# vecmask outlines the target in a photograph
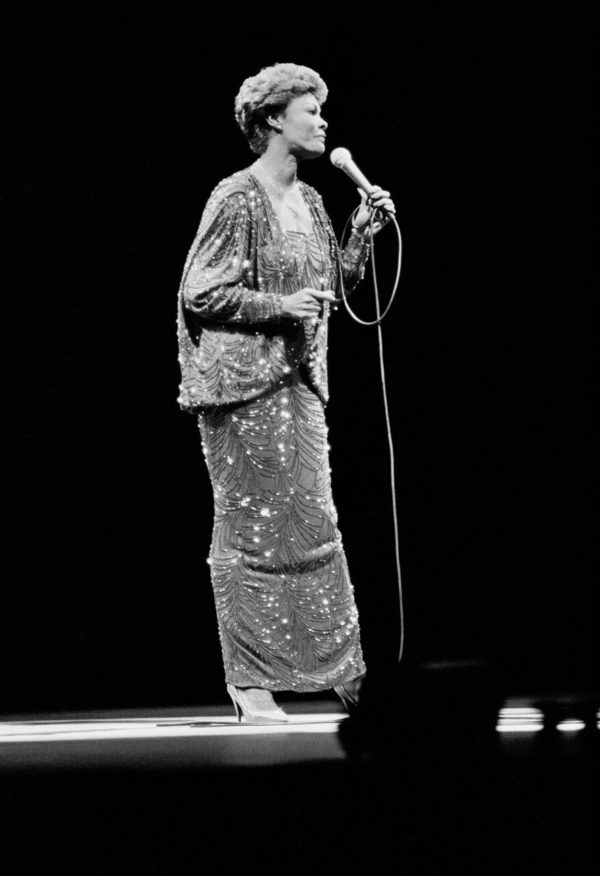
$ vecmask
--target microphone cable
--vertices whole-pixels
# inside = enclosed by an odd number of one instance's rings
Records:
[[[362,319],[356,315],[348,303],[344,286],[341,254],[344,241],[350,224],[359,208],[349,216],[344,228],[337,252],[341,294],[346,309],[352,319],[360,325],[377,327],[380,373],[389,453],[392,508],[394,531],[395,559],[398,592],[399,634],[398,664],[402,661],[405,642],[405,631],[402,576],[401,570],[397,500],[395,484],[395,456],[387,390],[383,346],[383,338],[381,326],[383,320],[389,312],[397,292],[401,273],[402,259],[402,238],[399,226],[394,216],[389,217],[396,230],[398,242],[398,252],[397,267],[393,289],[388,302],[382,314],[381,308],[375,258],[374,234],[373,229],[374,216],[372,212],[369,223],[370,251],[376,313],[376,318],[370,321]]]

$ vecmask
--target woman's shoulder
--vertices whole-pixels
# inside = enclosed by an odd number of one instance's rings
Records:
[[[212,191],[206,203],[201,224],[201,230],[205,228],[218,217],[231,216],[238,216],[241,210],[244,214],[248,207],[252,206],[251,192],[254,187],[252,176],[248,168],[237,172],[221,180]]]
[[[250,167],[236,172],[220,181],[212,191],[204,207],[198,233],[201,235],[207,232],[215,223],[232,222],[236,225],[256,215],[256,211],[265,210],[261,205],[260,192],[257,188],[256,181],[252,175]]]
[[[209,201],[222,201],[237,196],[245,197],[254,187],[254,181],[249,167],[236,172],[220,181],[215,187],[211,193]]]

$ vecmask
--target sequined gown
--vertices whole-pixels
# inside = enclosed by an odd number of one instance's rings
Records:
[[[328,689],[365,673],[357,612],[332,496],[324,406],[328,398],[326,357],[329,304],[325,302],[318,320],[294,320],[280,316],[282,297],[304,287],[338,289],[340,270],[350,291],[362,276],[368,248],[361,235],[353,234],[341,254],[319,195],[310,186],[300,185],[311,214],[313,234],[284,231],[260,182],[246,169],[221,182],[211,195],[184,269],[179,295],[178,328],[181,372],[179,406],[197,415],[203,449],[214,493],[214,527],[209,559],[226,680],[236,686],[307,692]]]

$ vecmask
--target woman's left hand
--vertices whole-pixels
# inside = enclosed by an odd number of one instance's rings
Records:
[[[373,214],[373,234],[377,233],[395,216],[396,210],[394,203],[388,191],[384,190],[379,186],[374,186],[369,197],[362,189],[358,189],[361,201],[353,220],[353,226],[359,231],[365,234],[369,232],[369,220]]]

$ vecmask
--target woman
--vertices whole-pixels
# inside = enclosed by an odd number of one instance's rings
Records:
[[[355,703],[364,670],[355,603],[331,494],[324,406],[328,398],[326,361],[328,312],[340,293],[340,271],[348,291],[362,278],[368,251],[368,228],[372,210],[395,211],[388,193],[380,189],[366,202],[363,196],[349,243],[341,254],[319,194],[296,178],[299,162],[323,155],[327,125],[320,112],[328,90],[319,75],[307,67],[279,63],[244,81],[236,100],[236,119],[258,159],[249,167],[222,181],[211,194],[184,269],[179,298],[178,328],[182,377],[180,407],[197,415],[205,458],[213,487],[215,510],[213,537],[209,559],[228,691],[240,720],[264,723],[287,720],[286,714],[274,704],[272,691],[310,692],[333,688],[347,705]]]

